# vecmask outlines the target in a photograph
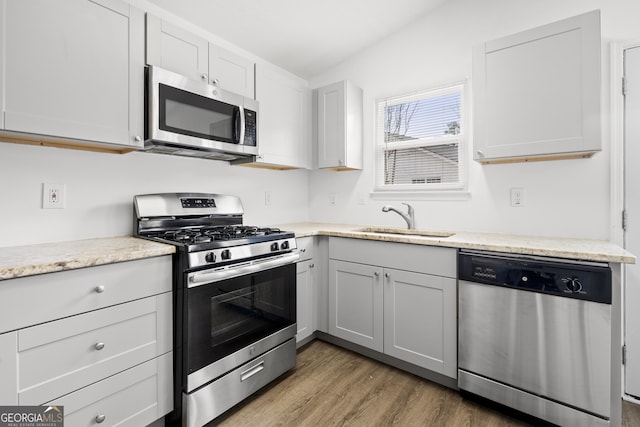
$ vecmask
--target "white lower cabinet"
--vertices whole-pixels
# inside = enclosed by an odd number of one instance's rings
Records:
[[[72,427],[91,426],[99,424],[114,426],[127,426],[136,427],[148,425],[172,410],[173,403],[170,398],[172,390],[172,352],[170,352],[67,395],[46,403],[48,405],[63,405],[65,426]]]
[[[17,360],[16,356],[17,350],[17,332],[14,331],[0,335],[0,378],[3,378],[0,382],[0,401],[4,405],[18,405],[17,391]]]
[[[329,334],[455,379],[457,372],[457,334],[456,281],[455,277],[456,259],[456,249],[430,247],[397,243],[377,242],[353,239],[331,238],[329,248]]]
[[[381,267],[330,259],[329,264],[330,271],[329,282],[329,333],[335,336],[365,347],[381,352],[383,351],[383,290],[381,277],[382,271]]]
[[[297,267],[296,294],[296,305],[297,309],[296,320],[297,325],[296,342],[300,342],[305,339],[311,336],[315,330],[314,323],[314,306],[315,302],[314,270],[315,266],[312,260],[298,262]]]
[[[313,335],[316,329],[316,312],[315,307],[316,295],[316,269],[314,257],[314,241],[313,237],[304,237],[296,239],[300,257],[299,261],[296,266],[297,271],[296,288],[296,321],[297,325],[296,342],[300,343]]]
[[[384,353],[442,374],[455,378],[457,374],[456,279],[391,269],[384,269]]]
[[[107,425],[138,426],[149,424],[173,410],[172,367],[173,354],[171,256],[164,256],[9,280],[0,287],[0,305],[9,312],[9,301],[17,309],[26,308],[35,295],[46,296],[45,300],[38,298],[32,307],[42,308],[37,315],[25,310],[19,321],[8,319],[0,324],[4,333],[0,335],[0,400],[3,404],[30,405],[64,405],[65,426],[88,426],[103,422]]]

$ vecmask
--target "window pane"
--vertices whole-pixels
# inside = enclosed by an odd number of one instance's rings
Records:
[[[415,148],[401,149],[389,149],[384,152],[384,185],[391,185],[445,183],[457,183],[459,179],[459,166],[458,143]]]
[[[456,135],[460,133],[461,93],[453,93],[434,97],[392,105],[385,106],[384,128],[385,136],[385,143],[391,143],[400,141]]]
[[[466,188],[466,132],[464,120],[464,84],[455,84],[450,86],[384,99],[377,100],[376,157],[376,187],[381,191],[434,190],[462,190]]]

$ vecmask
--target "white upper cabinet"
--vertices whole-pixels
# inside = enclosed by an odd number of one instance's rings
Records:
[[[13,1],[1,0],[0,5],[3,36],[1,40],[2,58],[3,129],[16,133],[16,139],[33,137],[71,140],[70,144],[80,145],[85,141],[136,147],[142,146],[144,111],[144,13],[121,0],[71,0],[59,1],[45,0]]]
[[[474,159],[484,163],[562,158],[588,157],[601,149],[600,80],[601,64],[600,11],[588,13],[485,43],[474,48],[473,65],[474,107]]]
[[[204,39],[153,15],[147,14],[146,19],[147,46],[146,57],[147,64],[158,66],[165,69],[170,70],[194,80],[208,81],[208,42]]]
[[[258,124],[259,133],[258,138],[259,155],[256,161],[256,165],[278,168],[310,168],[310,116],[311,112],[310,91],[305,81],[267,64],[257,63],[256,68],[256,98],[259,103]]]
[[[255,99],[255,64],[250,60],[213,44],[209,43],[209,73],[211,82],[225,89],[252,99]]]
[[[194,80],[201,80],[216,85],[225,90],[239,94],[254,99],[254,63],[248,59],[210,43],[205,39],[169,22],[147,13],[147,54],[146,63],[170,70]]]
[[[342,81],[317,89],[317,116],[318,168],[327,168],[339,170],[362,169],[363,165],[362,130],[362,90],[348,81]]]

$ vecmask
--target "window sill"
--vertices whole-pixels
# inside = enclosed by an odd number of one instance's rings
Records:
[[[412,200],[429,200],[452,201],[456,201],[469,200],[471,197],[471,193],[464,190],[459,190],[457,191],[374,191],[369,194],[371,199],[376,200],[399,200],[403,201]]]

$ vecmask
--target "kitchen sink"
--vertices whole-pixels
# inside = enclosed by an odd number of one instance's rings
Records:
[[[450,232],[438,231],[423,230],[417,229],[412,230],[410,229],[392,228],[374,227],[368,227],[355,230],[353,231],[359,232],[379,234],[391,234],[409,236],[423,237],[440,238],[445,238],[453,236],[455,233]]]

